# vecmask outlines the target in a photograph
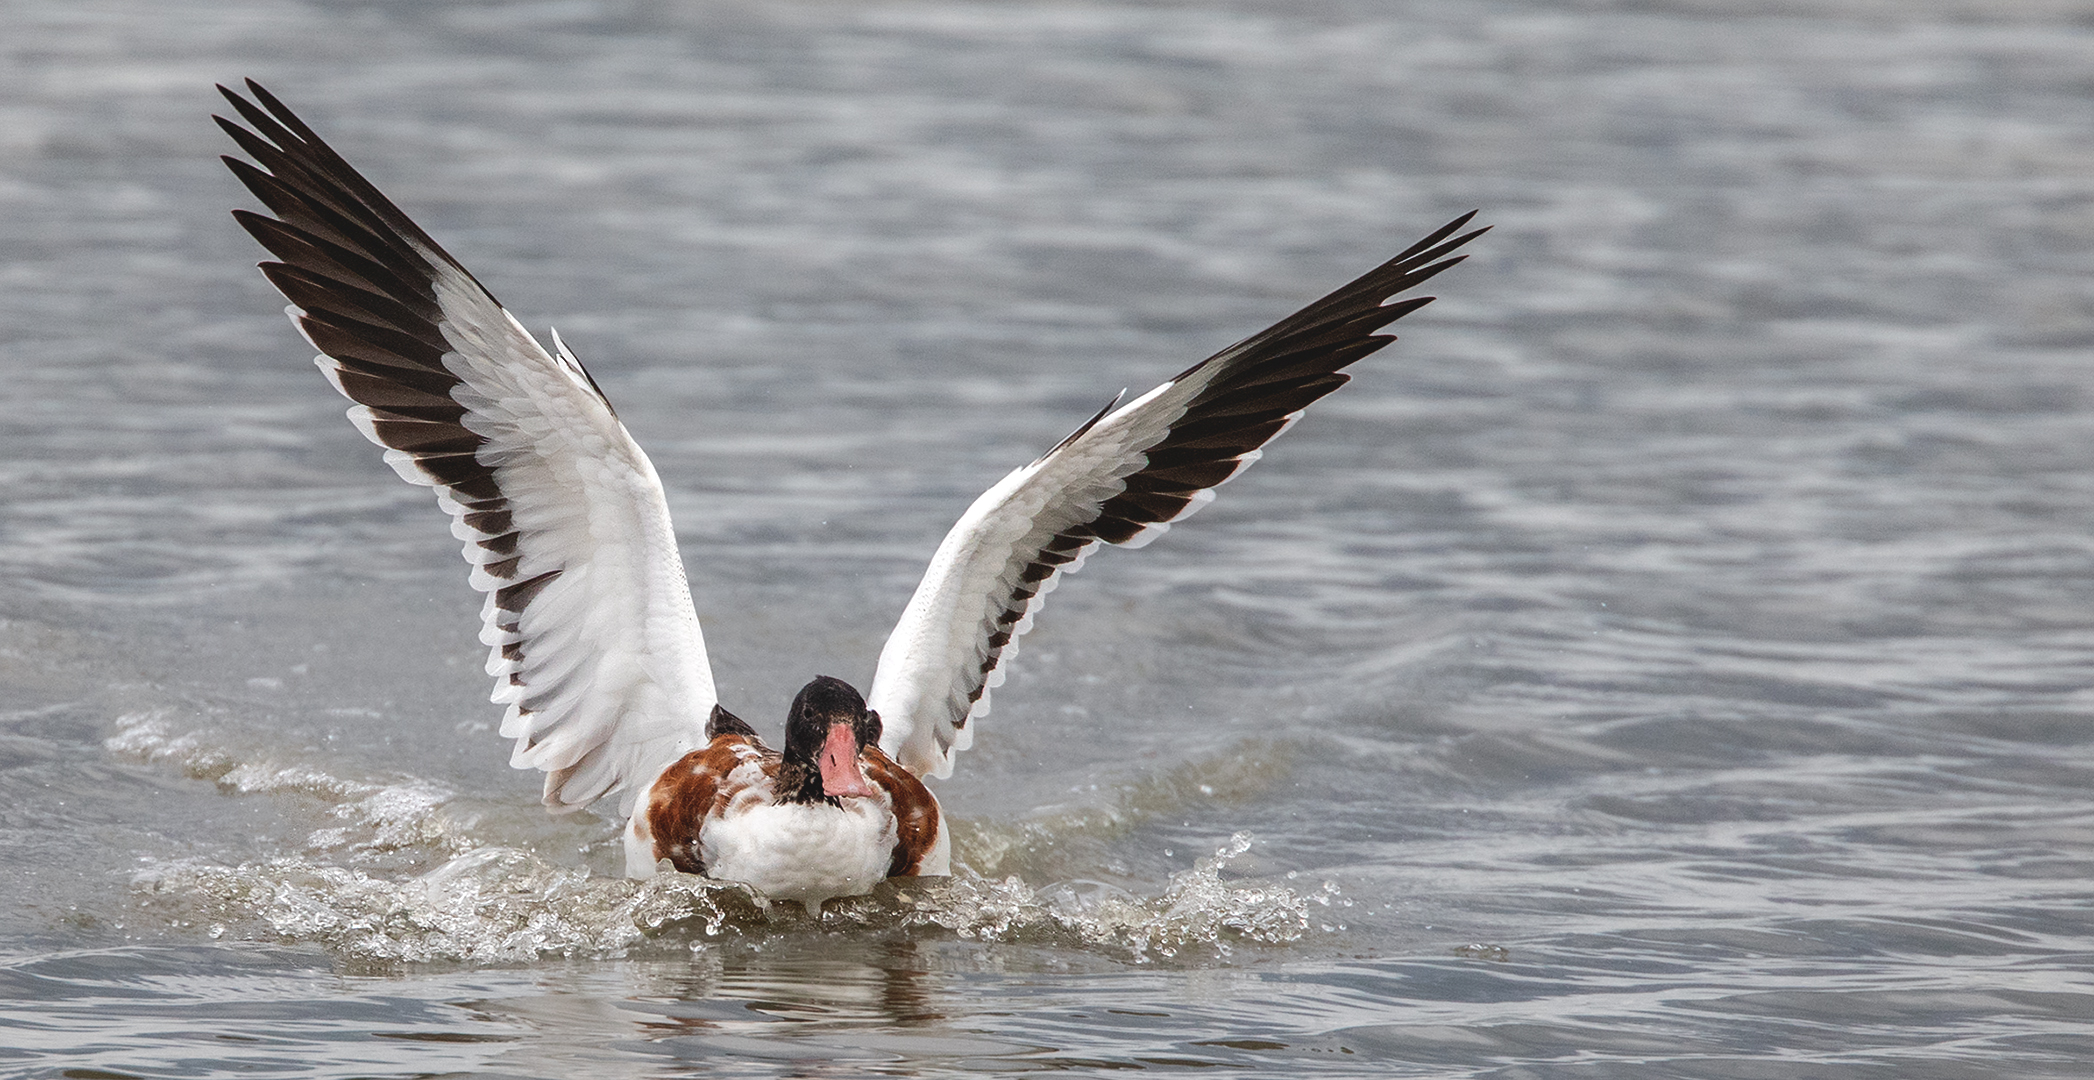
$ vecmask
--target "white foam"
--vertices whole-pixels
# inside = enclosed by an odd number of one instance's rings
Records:
[[[908,924],[941,926],[966,939],[1011,940],[1074,936],[1085,944],[1126,950],[1135,959],[1173,958],[1196,948],[1225,954],[1236,941],[1275,944],[1296,941],[1312,932],[1311,905],[1329,906],[1337,896],[1337,888],[1327,881],[1319,892],[1304,895],[1284,885],[1223,882],[1221,874],[1228,861],[1247,852],[1254,842],[1250,832],[1238,832],[1212,856],[1197,860],[1192,869],[1173,874],[1163,894],[1146,899],[1102,883],[1074,880],[1035,889],[1014,875],[999,881],[963,875],[925,886]],[[1334,931],[1343,927],[1318,923],[1313,928]]]
[[[767,905],[744,887],[671,873],[638,882],[557,864],[532,851],[498,841],[476,815],[453,811],[448,789],[413,777],[383,782],[338,777],[308,765],[278,765],[258,756],[246,761],[207,731],[179,731],[165,713],[124,716],[108,747],[215,781],[226,794],[319,799],[340,824],[310,832],[303,851],[232,866],[200,859],[148,862],[133,880],[138,905],[177,933],[199,928],[211,937],[317,944],[352,962],[510,964],[545,957],[616,957],[642,952],[702,951],[723,934],[760,936],[805,931],[811,920],[794,905]],[[1145,897],[1099,882],[1072,880],[1036,887],[1014,874],[996,880],[962,869],[951,879],[892,879],[869,896],[831,902],[821,921],[827,929],[909,930],[976,940],[1073,944],[1116,952],[1137,961],[1175,958],[1198,950],[1226,954],[1235,943],[1285,944],[1329,927],[1311,919],[1312,907],[1333,903],[1335,887],[1305,894],[1279,883],[1223,880],[1224,867],[1253,846],[1250,833],[1237,833],[1213,854],[1171,877],[1160,895]]]

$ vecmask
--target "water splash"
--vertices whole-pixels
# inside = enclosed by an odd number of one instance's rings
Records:
[[[207,729],[178,730],[167,710],[152,710],[119,716],[116,733],[103,741],[106,750],[179,769],[186,776],[215,783],[224,793],[238,795],[302,796],[320,802],[341,825],[313,831],[307,845],[316,850],[344,849],[357,856],[402,851],[449,855],[483,846],[471,833],[469,825],[446,810],[457,794],[434,782],[408,776],[387,784],[339,777],[304,763],[282,764],[265,756],[248,758],[225,745]]]
[[[464,854],[427,873],[399,880],[298,857],[232,867],[193,862],[150,867],[133,882],[144,908],[161,910],[177,923],[207,926],[210,936],[254,937],[320,945],[353,961],[406,962],[516,963],[545,957],[622,956],[654,938],[710,938],[732,927],[763,925],[763,908],[745,887],[668,874],[644,882],[595,876],[582,869],[557,867],[526,851],[488,846]]]
[[[1098,856],[1098,844],[1131,834],[1149,821],[1178,816],[1193,806],[1239,804],[1264,797],[1292,771],[1296,748],[1283,741],[1249,738],[1210,756],[1200,757],[1099,792],[1083,804],[1055,807],[1018,821],[953,821],[954,859],[988,876],[1029,873],[1057,876],[1082,872],[1083,860]]]
[[[871,896],[833,903],[819,920],[790,905],[769,905],[745,887],[675,873],[635,882],[553,865],[526,851],[491,846],[467,852],[426,873],[399,879],[295,856],[232,867],[191,860],[150,866],[133,880],[139,904],[171,927],[203,927],[209,935],[318,944],[355,962],[509,964],[545,957],[604,957],[705,948],[711,939],[823,930],[937,930],[965,939],[1089,946],[1119,952],[1138,962],[1178,958],[1195,949],[1226,956],[1237,943],[1291,943],[1312,932],[1311,907],[1333,902],[1335,886],[1305,895],[1283,885],[1224,882],[1223,865],[1252,846],[1250,834],[1238,833],[1212,856],[1175,875],[1161,896],[1145,898],[1094,883],[1060,883],[1037,889],[1014,876],[997,881],[970,875],[890,883]]]
[[[481,815],[457,812],[455,793],[415,777],[384,783],[341,778],[309,766],[246,760],[202,731],[178,731],[164,713],[122,717],[107,747],[214,781],[228,794],[318,799],[338,824],[311,832],[303,852],[233,866],[201,859],[148,862],[133,880],[136,903],[172,932],[203,931],[207,936],[317,944],[354,963],[517,963],[545,957],[606,957],[704,950],[721,938],[854,931],[952,934],[963,939],[1074,945],[1117,952],[1137,962],[1178,958],[1197,950],[1224,956],[1239,943],[1282,944],[1334,927],[1311,919],[1311,908],[1335,902],[1335,886],[1304,894],[1282,883],[1223,879],[1228,863],[1250,851],[1254,838],[1242,831],[1148,898],[1102,882],[1076,878],[1036,887],[1015,874],[993,879],[966,869],[946,879],[895,879],[868,896],[833,902],[821,917],[810,917],[791,904],[769,904],[746,887],[673,873],[638,882],[560,864],[490,836]]]
[[[1191,869],[1174,874],[1162,895],[1148,899],[1100,882],[1070,881],[1035,889],[1014,875],[999,881],[962,875],[923,888],[925,900],[907,920],[913,925],[937,925],[968,939],[1022,940],[1048,936],[1074,937],[1087,945],[1121,948],[1138,960],[1174,957],[1199,946],[1225,955],[1234,942],[1284,943],[1298,940],[1311,931],[1310,905],[1328,906],[1339,895],[1335,885],[1327,882],[1319,891],[1305,895],[1283,885],[1223,882],[1221,873],[1228,861],[1249,851],[1255,839],[1247,832],[1236,832],[1213,856],[1199,859]]]

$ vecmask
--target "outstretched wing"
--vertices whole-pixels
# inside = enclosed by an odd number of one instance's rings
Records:
[[[589,375],[556,336],[550,354],[461,265],[266,90],[249,80],[253,101],[219,87],[249,127],[215,118],[258,166],[227,156],[228,167],[276,217],[235,210],[237,221],[279,259],[260,268],[292,304],[289,314],[321,355],[315,360],[336,388],[355,403],[347,415],[406,481],[434,488],[471,565],[471,585],[487,595],[481,615],[495,702],[508,705],[500,733],[516,740],[511,765],[546,771],[544,802],[557,813],[578,809],[609,793],[649,780],[660,767],[699,745],[716,693],[659,479]]]
[[[881,749],[918,775],[949,776],[954,753],[972,744],[972,722],[988,712],[991,694],[1044,595],[1101,543],[1141,547],[1213,499],[1213,490],[1259,458],[1260,448],[1292,424],[1307,406],[1349,380],[1340,370],[1395,339],[1376,331],[1431,301],[1431,296],[1385,302],[1465,258],[1449,255],[1486,229],[1456,235],[1475,214],[1458,218],[1386,263],[1257,335],[1224,350],[1122,407],[1116,401],[1041,458],[1011,473],[976,500],[945,538],[882,653],[868,702],[884,721]]]

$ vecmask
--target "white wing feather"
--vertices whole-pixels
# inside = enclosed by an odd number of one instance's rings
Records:
[[[1430,296],[1383,302],[1461,260],[1448,255],[1484,230],[1450,238],[1474,215],[1464,215],[1381,266],[1256,336],[1230,347],[1124,406],[1106,409],[1041,458],[1011,473],[978,498],[945,537],[882,652],[867,703],[882,716],[882,749],[919,776],[949,776],[955,754],[971,745],[974,729],[1044,597],[1101,542],[1140,548],[1212,500],[1216,488],[1259,459],[1262,446],[1291,426],[1307,405],[1348,381],[1340,369],[1394,340],[1377,330],[1430,301]]]
[[[220,120],[263,169],[227,158],[234,171],[278,217],[235,212],[243,225],[281,259],[263,269],[292,302],[291,316],[322,355],[316,361],[336,388],[356,403],[348,415],[404,480],[434,488],[471,565],[471,586],[485,594],[480,640],[491,648],[486,671],[498,681],[491,699],[507,707],[500,732],[516,741],[511,764],[546,771],[545,802],[556,812],[577,809],[610,792],[636,790],[664,766],[699,744],[716,695],[659,478],[580,363],[555,336],[549,353],[477,281],[265,90],[248,83],[264,110],[228,91],[226,95],[254,131]]]
[[[1167,434],[1169,422],[1183,413],[1185,394],[1172,382],[1094,422],[1051,453],[1007,475],[974,502],[940,544],[918,588],[883,648],[868,703],[883,719],[882,749],[918,775],[948,777],[954,754],[972,746],[973,721],[989,712],[991,691],[1004,682],[1004,663],[1017,654],[1018,638],[1031,628],[1033,616],[1064,573],[1076,571],[1101,540],[1087,537],[1057,553],[1067,557],[1030,583],[1026,573],[1062,532],[1096,519],[1100,507],[1124,490],[1124,479],[1146,464],[1141,451]],[[1205,489],[1174,517],[1148,524],[1127,545],[1141,546],[1213,499]]]

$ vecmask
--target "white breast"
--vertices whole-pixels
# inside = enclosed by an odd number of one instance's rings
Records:
[[[699,832],[701,854],[709,877],[747,883],[771,898],[798,900],[815,913],[828,898],[866,893],[887,876],[897,838],[893,816],[884,799],[846,798],[841,805],[770,803],[748,790],[723,813],[708,821]]]

